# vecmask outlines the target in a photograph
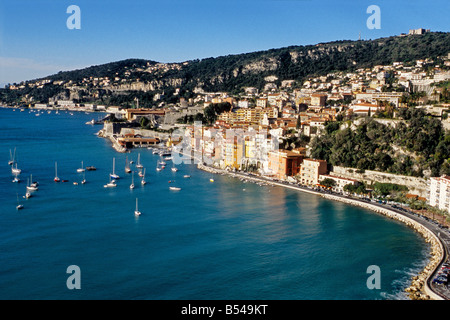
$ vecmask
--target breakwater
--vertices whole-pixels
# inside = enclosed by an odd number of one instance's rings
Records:
[[[415,300],[445,300],[433,291],[429,285],[429,279],[435,272],[443,260],[445,255],[445,251],[442,243],[436,235],[429,229],[419,222],[391,209],[372,203],[355,199],[324,193],[292,184],[282,183],[257,176],[239,173],[210,167],[198,164],[198,168],[205,171],[217,174],[224,174],[238,178],[245,178],[246,180],[274,185],[292,189],[317,195],[327,199],[343,202],[347,204],[353,205],[365,208],[395,220],[400,221],[420,234],[426,242],[430,244],[430,258],[427,265],[418,275],[413,277],[411,284],[405,291],[409,294],[410,299]]]

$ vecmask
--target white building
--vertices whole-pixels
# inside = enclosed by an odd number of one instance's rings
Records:
[[[446,210],[446,211],[450,212],[450,176],[445,176],[440,177],[434,177],[430,178],[430,195],[429,199],[430,205],[437,207],[442,210]]]

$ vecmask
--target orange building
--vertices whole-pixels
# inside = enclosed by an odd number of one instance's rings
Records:
[[[279,179],[284,179],[288,176],[293,176],[297,175],[300,171],[300,167],[304,157],[301,153],[294,152],[287,150],[281,149],[277,151],[270,151],[268,159],[269,163],[269,168],[275,177]]]

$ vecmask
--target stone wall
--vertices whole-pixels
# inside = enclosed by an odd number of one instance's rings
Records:
[[[335,166],[331,170],[330,175],[334,175],[347,178],[355,179],[369,184],[373,182],[392,183],[407,186],[409,189],[409,193],[416,194],[422,197],[426,197],[428,200],[428,196],[429,188],[427,179],[421,178],[408,176],[398,175],[375,171],[365,170],[364,173],[357,173],[358,169]]]

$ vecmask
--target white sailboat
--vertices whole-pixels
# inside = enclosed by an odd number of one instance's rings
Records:
[[[137,165],[136,163],[136,168],[143,168],[143,166],[140,162],[140,152],[138,155]]]
[[[8,161],[8,165],[13,165],[15,161],[14,162],[16,149],[14,149],[14,157],[12,154],[10,149],[10,160]]]
[[[83,181],[82,179],[81,184],[85,184],[86,183],[85,172],[83,172]]]
[[[136,205],[135,214],[136,216],[140,216],[141,214],[141,213],[138,209],[138,198],[136,198]]]
[[[77,171],[79,173],[85,172],[85,170],[83,166],[83,161],[81,161],[81,168],[78,168]]]
[[[115,180],[111,180],[111,175],[110,178],[110,182],[108,184],[104,185],[105,188],[116,187],[117,185],[115,182]]]
[[[30,182],[32,183],[29,182],[32,181],[32,174],[30,177],[30,181],[29,179],[28,182],[26,189],[29,191],[37,191],[38,189],[37,184],[35,183]]]
[[[28,188],[29,188],[29,181],[30,181],[28,178],[27,182],[27,186],[26,188],[27,190],[25,196],[23,197],[27,199],[30,198],[32,196]]]
[[[132,182],[130,186],[130,189],[134,189],[135,188],[134,181],[134,170],[132,173]]]
[[[19,203],[19,198],[17,193],[17,203],[18,203],[16,207],[17,210],[22,209],[23,209],[24,206],[23,205]]]
[[[116,173],[115,175],[115,158],[113,158],[113,171],[110,175],[111,178],[115,180],[117,179],[121,179],[120,178]]]
[[[57,162],[55,162],[55,176],[54,181],[56,182],[60,182],[60,179],[57,174]]]
[[[146,184],[145,177],[145,168],[144,168],[142,177],[141,184],[144,185]]]
[[[126,173],[131,173],[131,171],[128,160],[128,157],[126,157],[126,161],[125,170]]]
[[[12,174],[17,175],[21,173],[21,169],[18,169],[17,164],[17,162],[15,162],[15,166],[16,164],[15,169],[13,166],[11,169]]]
[[[33,183],[32,175],[30,175],[30,187],[36,188],[36,191],[39,184],[37,181],[34,181]]]

